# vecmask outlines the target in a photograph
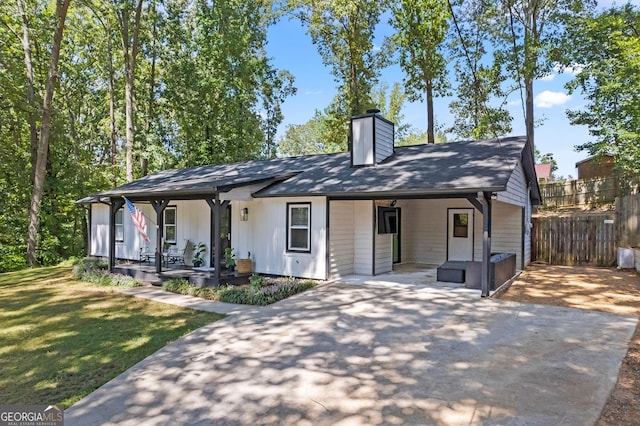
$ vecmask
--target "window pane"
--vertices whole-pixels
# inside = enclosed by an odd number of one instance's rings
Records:
[[[176,223],[176,209],[174,208],[167,208],[165,211],[165,224],[170,225],[175,225]]]
[[[124,241],[124,222],[123,213],[123,209],[118,209],[120,210],[116,211],[115,218],[115,240],[118,241]]]
[[[454,227],[453,231],[454,237],[467,238],[468,236],[468,214],[465,213],[461,214],[453,214],[454,220]]]
[[[122,225],[116,225],[115,230],[115,240],[118,241],[124,241],[124,226]]]
[[[165,241],[170,242],[175,242],[176,240],[176,227],[174,226],[167,226],[165,229]]]
[[[291,229],[291,248],[298,249],[308,249],[308,238],[307,240],[308,233],[308,229]]]
[[[291,226],[308,226],[308,207],[291,207]]]

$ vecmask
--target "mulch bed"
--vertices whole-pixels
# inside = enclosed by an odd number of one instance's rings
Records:
[[[555,266],[532,264],[518,278],[506,292],[498,297],[503,300],[543,304],[640,316],[640,276],[634,271],[584,266]],[[640,425],[640,325],[639,323],[631,340],[628,351],[622,363],[617,382],[605,405],[596,426]]]

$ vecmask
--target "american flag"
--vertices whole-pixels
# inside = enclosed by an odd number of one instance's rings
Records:
[[[123,197],[130,213],[132,217],[133,222],[140,233],[144,240],[149,242],[150,240],[146,233],[146,220],[144,215],[142,211],[136,207],[132,202],[125,197]]]

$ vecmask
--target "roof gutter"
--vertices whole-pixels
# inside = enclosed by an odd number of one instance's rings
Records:
[[[506,186],[496,186],[492,187],[455,189],[451,189],[417,190],[394,190],[363,192],[364,191],[352,192],[295,192],[272,194],[261,194],[261,190],[251,195],[255,198],[270,198],[316,196],[325,196],[334,199],[364,200],[379,199],[412,199],[435,198],[460,198],[475,197],[478,192],[499,192],[506,191]]]

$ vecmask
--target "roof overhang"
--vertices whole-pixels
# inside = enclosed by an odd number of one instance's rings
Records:
[[[187,184],[181,184],[177,183],[175,188],[143,189],[129,189],[124,186],[86,197],[75,202],[79,204],[104,203],[109,203],[111,199],[125,197],[135,202],[156,200],[160,199],[183,200],[200,200],[214,197],[216,193],[225,193],[237,188],[250,186],[260,184],[267,186],[287,179],[300,173],[296,171],[282,174],[265,176],[249,176],[223,180],[216,182],[211,182],[215,185],[208,186],[198,185],[194,187]]]
[[[493,187],[471,188],[456,189],[444,188],[436,189],[404,190],[372,191],[359,191],[324,193],[293,193],[291,194],[263,195],[259,191],[251,195],[255,198],[270,198],[323,196],[335,200],[378,200],[401,199],[431,199],[460,198],[477,197],[477,192],[485,192],[490,193],[506,191],[506,187],[502,186],[497,186]]]

